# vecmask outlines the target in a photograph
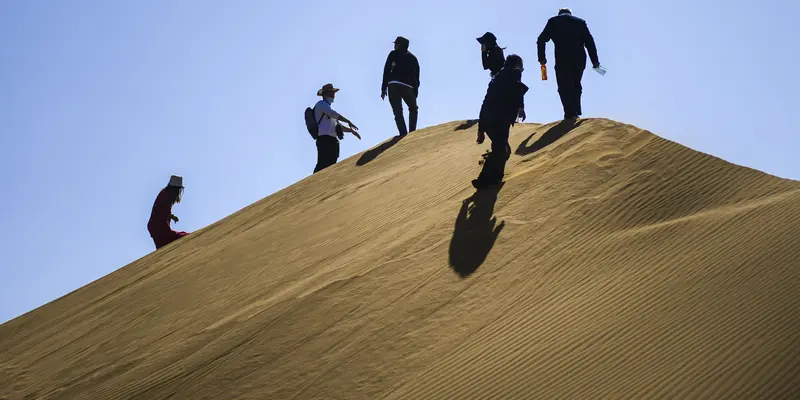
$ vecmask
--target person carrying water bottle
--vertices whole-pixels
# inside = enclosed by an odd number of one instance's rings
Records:
[[[567,8],[562,8],[555,17],[550,18],[537,40],[538,59],[542,66],[546,66],[545,46],[548,41],[552,40],[555,47],[555,68],[558,90],[564,111],[564,119],[576,119],[582,115],[581,100],[582,88],[581,81],[586,65],[586,51],[587,49],[593,66],[600,74],[604,72],[600,64],[594,39],[588,28],[586,21],[573,16],[571,10]]]

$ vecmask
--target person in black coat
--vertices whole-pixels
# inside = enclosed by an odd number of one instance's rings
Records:
[[[400,137],[404,137],[409,132],[415,132],[418,118],[418,109],[417,100],[420,83],[420,70],[418,60],[409,50],[409,40],[403,37],[397,37],[394,43],[396,48],[388,54],[385,65],[381,89],[381,99],[385,98],[388,90],[389,101],[393,111]],[[402,104],[404,101],[409,111],[409,124],[406,130]]]
[[[496,37],[492,32],[487,32],[476,40],[481,44],[482,64],[484,70],[490,70],[490,76],[493,77],[501,70],[505,62],[504,49],[498,46]]]
[[[521,82],[523,67],[522,59],[517,55],[513,54],[508,56],[503,67],[494,77],[489,84],[481,109],[478,130],[478,144],[482,144],[487,134],[491,141],[491,151],[487,157],[478,178],[471,182],[476,189],[482,189],[492,185],[501,183],[504,175],[505,164],[510,155],[510,147],[508,143],[510,128],[520,117],[524,121],[526,117],[524,109],[524,96],[528,90],[527,86]]]
[[[585,20],[573,16],[571,10],[563,7],[559,12],[557,16],[550,18],[537,40],[538,58],[541,65],[546,65],[545,46],[547,41],[553,40],[555,48],[555,67],[558,89],[564,111],[564,119],[575,119],[582,114],[581,103],[582,88],[581,83],[583,73],[586,67],[586,52],[584,48],[588,51],[593,67],[597,69],[600,65],[594,40]]]

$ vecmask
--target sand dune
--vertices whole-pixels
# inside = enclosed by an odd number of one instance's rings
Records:
[[[219,222],[53,302],[0,326],[0,399],[393,399],[800,398],[800,183],[781,179],[697,152],[637,128],[603,119],[588,119],[575,126],[523,124],[512,129],[512,150],[504,188],[476,195],[468,182],[478,174],[480,155],[489,145],[475,146],[475,127],[460,121],[421,130],[400,141],[390,141],[295,184]]]

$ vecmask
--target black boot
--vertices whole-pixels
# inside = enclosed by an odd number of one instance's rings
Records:
[[[416,130],[418,117],[418,111],[415,109],[411,110],[409,110],[409,121],[408,132],[412,132]]]
[[[400,137],[404,137],[407,133],[405,122],[402,114],[398,115],[400,116],[396,115],[395,118],[396,123],[399,134]]]

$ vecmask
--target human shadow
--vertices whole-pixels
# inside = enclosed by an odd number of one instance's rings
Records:
[[[496,226],[497,218],[493,216],[494,208],[499,192],[504,185],[500,184],[477,192],[470,197],[464,200],[456,220],[454,232],[450,243],[449,256],[450,267],[460,276],[464,278],[474,273],[484,262],[494,245],[505,224],[502,221]]]
[[[552,144],[580,125],[582,121],[569,120],[565,120],[547,130],[536,142],[529,146],[528,144],[535,134],[531,135],[520,144],[515,152],[516,155],[526,155],[534,153]]]
[[[455,131],[463,130],[467,130],[478,124],[479,120],[478,119],[475,119],[471,120],[467,120],[457,127],[456,126]]]
[[[361,157],[357,160],[356,165],[358,166],[362,166],[372,161],[376,158],[381,154],[399,142],[403,138],[400,136],[395,136],[390,140],[382,144],[363,153]]]

